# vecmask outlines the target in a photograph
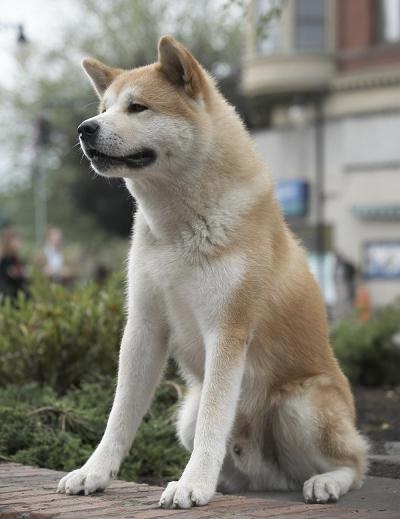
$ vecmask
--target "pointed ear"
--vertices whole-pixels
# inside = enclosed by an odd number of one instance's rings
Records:
[[[205,85],[204,73],[200,65],[187,49],[171,36],[164,36],[159,40],[158,49],[158,59],[161,69],[172,83],[183,87],[188,95],[197,99]]]
[[[84,70],[88,76],[97,95],[101,98],[108,87],[121,71],[117,69],[112,68],[95,59],[91,58],[84,58],[81,64]]]

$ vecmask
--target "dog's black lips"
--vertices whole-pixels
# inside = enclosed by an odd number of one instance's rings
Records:
[[[143,148],[134,153],[126,156],[116,157],[105,154],[93,149],[86,150],[86,153],[93,164],[101,169],[122,165],[137,169],[145,167],[153,163],[157,159],[155,151],[149,148]]]

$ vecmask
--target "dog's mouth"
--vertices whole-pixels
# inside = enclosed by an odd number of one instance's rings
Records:
[[[114,166],[121,166],[121,165],[136,169],[142,168],[150,165],[155,162],[157,156],[155,151],[149,148],[143,148],[138,151],[130,155],[118,157],[107,155],[96,150],[90,149],[85,150],[86,154],[94,166],[98,167],[100,169],[108,168]]]

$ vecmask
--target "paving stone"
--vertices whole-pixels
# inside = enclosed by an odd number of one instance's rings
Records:
[[[387,509],[369,511],[363,504],[362,497],[356,506],[346,508],[341,505],[305,505],[297,494],[289,493],[274,497],[270,495],[229,496],[217,495],[208,506],[194,508],[190,510],[158,509],[158,501],[163,488],[120,481],[114,481],[105,492],[89,496],[68,496],[56,493],[56,485],[63,473],[49,470],[23,466],[15,463],[0,463],[0,519],[82,519],[86,518],[107,519],[166,519],[170,518],[211,519],[225,519],[229,518],[252,519],[272,518],[281,519],[352,519],[400,519],[400,513]]]

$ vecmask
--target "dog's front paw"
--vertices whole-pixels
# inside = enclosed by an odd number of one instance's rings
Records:
[[[159,504],[161,508],[168,508],[172,507],[177,508],[190,508],[193,506],[201,506],[206,504],[210,501],[214,494],[214,488],[210,488],[198,482],[194,483],[181,481],[173,481],[168,484],[161,497]]]
[[[314,476],[305,482],[303,488],[303,494],[306,503],[332,503],[337,502],[340,496],[340,485],[332,476],[323,474]]]
[[[104,490],[108,485],[111,479],[111,472],[83,466],[81,469],[74,470],[62,478],[58,485],[57,492],[73,495],[74,494],[83,494],[88,495],[95,492]]]

